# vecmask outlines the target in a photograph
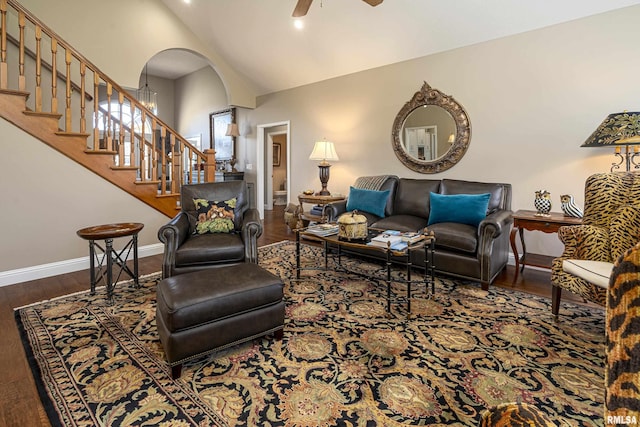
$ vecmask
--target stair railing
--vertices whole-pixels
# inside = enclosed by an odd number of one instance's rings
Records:
[[[86,153],[110,154],[113,169],[137,169],[136,183],[158,185],[158,196],[174,196],[179,194],[182,183],[210,182],[215,180],[215,158],[213,150],[202,151],[190,143],[138,101],[134,95],[116,83],[15,0],[0,0],[0,90],[22,92],[35,95],[27,99],[27,106],[34,114],[53,115],[63,119],[63,127],[58,134],[85,135],[87,139]],[[64,85],[64,91],[58,91],[58,84]],[[57,65],[63,60],[62,69]]]

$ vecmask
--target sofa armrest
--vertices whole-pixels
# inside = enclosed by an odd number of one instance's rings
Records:
[[[494,238],[502,234],[505,230],[508,231],[513,221],[511,210],[497,210],[489,215],[483,220],[480,223],[478,227],[478,235],[492,236]]]
[[[263,228],[258,209],[251,208],[246,210],[243,217],[243,221],[241,229],[242,237],[245,248],[245,258],[246,262],[258,263],[258,246],[257,239],[263,234]]]
[[[175,266],[175,255],[178,248],[187,238],[189,234],[189,220],[187,214],[184,212],[180,212],[165,225],[160,228],[158,232],[158,238],[164,245],[163,265],[162,270],[163,274],[163,278],[172,277]]]
[[[324,206],[323,211],[324,215],[328,222],[336,222],[340,215],[346,212],[346,208],[347,200],[340,201],[331,203]]]

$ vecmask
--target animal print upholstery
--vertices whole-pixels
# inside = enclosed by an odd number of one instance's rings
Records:
[[[631,426],[640,424],[640,242],[619,257],[614,266],[606,296],[606,341],[604,426],[625,425]],[[521,403],[504,403],[491,408],[483,412],[480,427],[547,426],[556,425],[543,414],[540,408]],[[561,419],[559,425],[564,425]]]
[[[606,338],[607,351],[605,373],[605,425],[616,424],[623,424],[634,425],[640,423],[640,243],[620,257],[614,266],[607,295]]]
[[[598,173],[587,178],[585,185],[585,200],[583,224],[561,227],[557,235],[565,246],[563,254],[552,262],[551,279],[554,288],[554,298],[559,301],[561,289],[570,291],[590,301],[604,306],[606,302],[606,290],[599,287],[569,273],[563,271],[562,264],[565,259],[577,259],[614,262],[620,254],[640,240],[640,175],[632,172],[619,172],[615,173]],[[554,314],[558,304],[553,302]]]
[[[484,412],[481,418],[480,427],[526,427],[535,426],[546,427],[557,426],[547,416],[534,406],[524,403],[505,403],[496,406]]]

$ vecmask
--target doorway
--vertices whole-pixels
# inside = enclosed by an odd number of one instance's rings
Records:
[[[290,154],[291,150],[290,131],[290,121],[285,121],[268,124],[258,125],[257,132],[256,157],[257,161],[256,180],[256,202],[261,218],[264,218],[264,211],[273,209],[274,202],[287,204],[290,200]],[[275,195],[274,190],[280,192]]]

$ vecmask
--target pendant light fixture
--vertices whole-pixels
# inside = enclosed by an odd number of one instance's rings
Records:
[[[150,88],[148,84],[147,65],[145,65],[145,82],[144,86],[138,89],[137,92],[136,97],[140,103],[148,109],[153,112],[154,115],[157,115],[157,93]]]

